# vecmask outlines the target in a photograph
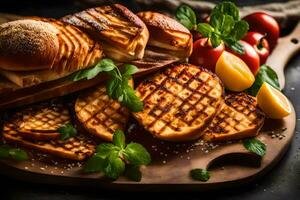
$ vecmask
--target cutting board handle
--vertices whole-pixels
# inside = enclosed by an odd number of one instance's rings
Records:
[[[277,45],[268,59],[266,64],[274,69],[278,76],[280,85],[280,88],[283,89],[285,85],[285,82],[284,69],[287,65],[289,61],[300,49],[300,21],[295,28],[292,32],[292,33],[287,36],[280,38]]]

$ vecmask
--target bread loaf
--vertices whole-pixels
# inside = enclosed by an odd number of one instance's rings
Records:
[[[67,72],[79,70],[93,65],[102,58],[103,54],[101,45],[93,40],[87,35],[74,26],[52,19],[37,18],[35,19],[31,19],[19,20],[5,23],[0,26],[0,69],[12,71],[32,71],[45,69],[63,72],[67,71]]]

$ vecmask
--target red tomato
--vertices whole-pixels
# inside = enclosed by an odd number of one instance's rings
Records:
[[[225,49],[223,44],[220,44],[218,47],[214,48],[211,45],[207,38],[202,38],[193,43],[193,51],[189,59],[189,62],[194,65],[204,67],[214,72],[215,70],[215,66],[218,59]]]
[[[263,37],[265,36],[257,32],[248,32],[244,38],[242,39],[251,45],[255,50],[259,56],[260,58],[260,65],[265,64],[270,52],[269,47],[268,41]]]
[[[280,29],[279,25],[275,19],[271,16],[265,13],[261,12],[255,12],[243,18],[245,20],[249,23],[250,27],[249,31],[259,32],[260,33],[264,35],[266,34],[266,38],[269,44],[271,52],[273,50],[277,43],[277,41],[280,35]]]
[[[255,50],[251,45],[244,41],[240,41],[244,48],[244,54],[240,54],[228,48],[227,50],[240,58],[247,64],[249,68],[255,76],[258,71],[260,67],[260,58],[256,51]]]

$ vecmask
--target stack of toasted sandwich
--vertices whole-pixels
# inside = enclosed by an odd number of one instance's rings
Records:
[[[0,76],[0,109],[13,107],[68,94],[97,84],[106,78],[102,76],[93,79],[74,82],[68,77],[73,73],[93,66],[103,58],[108,57],[119,63],[132,63],[141,68],[136,75],[146,74],[180,60],[186,60],[192,50],[192,36],[186,28],[173,19],[157,13],[147,13],[148,18],[142,19],[120,4],[109,5],[90,9],[64,17],[58,20],[38,17],[31,17],[2,24],[0,28]],[[145,23],[154,21],[148,15],[156,16],[156,24],[147,26]],[[165,35],[159,38],[155,35]]]
[[[257,107],[256,99],[244,93],[225,95],[223,85],[217,76],[206,69],[188,64],[179,64],[186,62],[192,51],[192,35],[185,27],[170,17],[154,12],[141,12],[136,15],[123,6],[117,4],[109,6],[104,6],[90,9],[64,17],[59,20],[35,17],[5,23],[0,26],[0,73],[2,77],[1,87],[0,108],[4,108],[23,105],[68,94],[79,90],[87,89],[79,93],[73,108],[77,119],[83,126],[88,134],[81,134],[62,141],[57,129],[72,122],[69,110],[62,104],[42,106],[35,106],[31,109],[21,110],[4,123],[3,136],[6,141],[22,145],[48,153],[73,160],[82,160],[92,155],[95,150],[95,143],[90,139],[89,134],[107,141],[111,141],[113,133],[118,129],[125,129],[131,114],[145,129],[155,137],[163,140],[176,141],[187,141],[202,138],[212,141],[238,139],[257,135],[264,122],[264,113]],[[91,67],[104,57],[108,57],[119,63],[132,63],[139,67],[137,74],[142,75],[161,69],[153,74],[136,87],[136,94],[144,103],[143,111],[132,113],[116,100],[110,99],[102,82],[106,78],[100,75],[90,80],[83,80],[73,83],[68,77],[73,73]]]

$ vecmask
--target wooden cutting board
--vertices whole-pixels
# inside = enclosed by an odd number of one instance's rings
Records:
[[[222,187],[227,187],[249,182],[259,177],[269,170],[279,161],[286,151],[294,135],[295,121],[295,113],[294,109],[291,115],[281,120],[266,120],[265,124],[258,138],[266,144],[267,148],[266,154],[262,159],[254,154],[247,151],[243,146],[241,142],[225,143],[206,143],[201,140],[195,142],[185,143],[174,143],[161,141],[153,138],[150,134],[146,132],[133,121],[127,131],[127,139],[141,143],[150,151],[153,161],[150,165],[141,169],[143,176],[141,182],[134,182],[122,177],[116,181],[112,181],[106,178],[101,174],[97,173],[93,174],[83,174],[80,169],[83,163],[77,162],[69,162],[65,160],[57,160],[47,155],[34,153],[33,159],[28,161],[20,162],[9,160],[2,160],[0,167],[1,172],[14,178],[41,183],[48,183],[60,185],[74,185],[78,186],[107,187],[116,189],[133,190],[141,190],[150,189],[154,190],[173,189],[187,190],[198,189],[210,189]],[[212,177],[206,182],[193,181],[189,176],[189,171],[194,168],[208,168]]]
[[[115,189],[134,190],[144,190],[148,189],[155,190],[201,190],[238,185],[252,181],[264,174],[274,166],[284,154],[288,148],[293,138],[296,122],[296,116],[294,108],[292,114],[281,120],[266,120],[265,124],[258,137],[261,140],[267,145],[267,150],[266,154],[262,159],[254,154],[248,152],[243,146],[241,142],[237,142],[208,144],[200,140],[189,143],[170,143],[157,140],[147,133],[133,121],[131,122],[127,132],[127,139],[142,143],[151,153],[153,161],[150,165],[141,169],[143,176],[141,182],[134,182],[122,177],[115,181],[111,181],[100,174],[82,174],[81,169],[82,163],[53,159],[47,155],[34,153],[33,159],[23,162],[18,162],[10,160],[2,160],[0,166],[0,171],[5,174],[13,177],[19,179],[41,183],[51,183],[61,185],[92,186],[93,187],[106,187]],[[300,45],[296,41],[300,40],[299,24],[294,32],[290,35],[280,40],[268,63],[273,63],[276,71],[282,72],[289,58],[293,55],[300,49]],[[211,174],[211,178],[206,182],[193,181],[189,176],[189,171],[194,168],[207,168]],[[279,74],[280,82],[284,83],[284,76]]]

